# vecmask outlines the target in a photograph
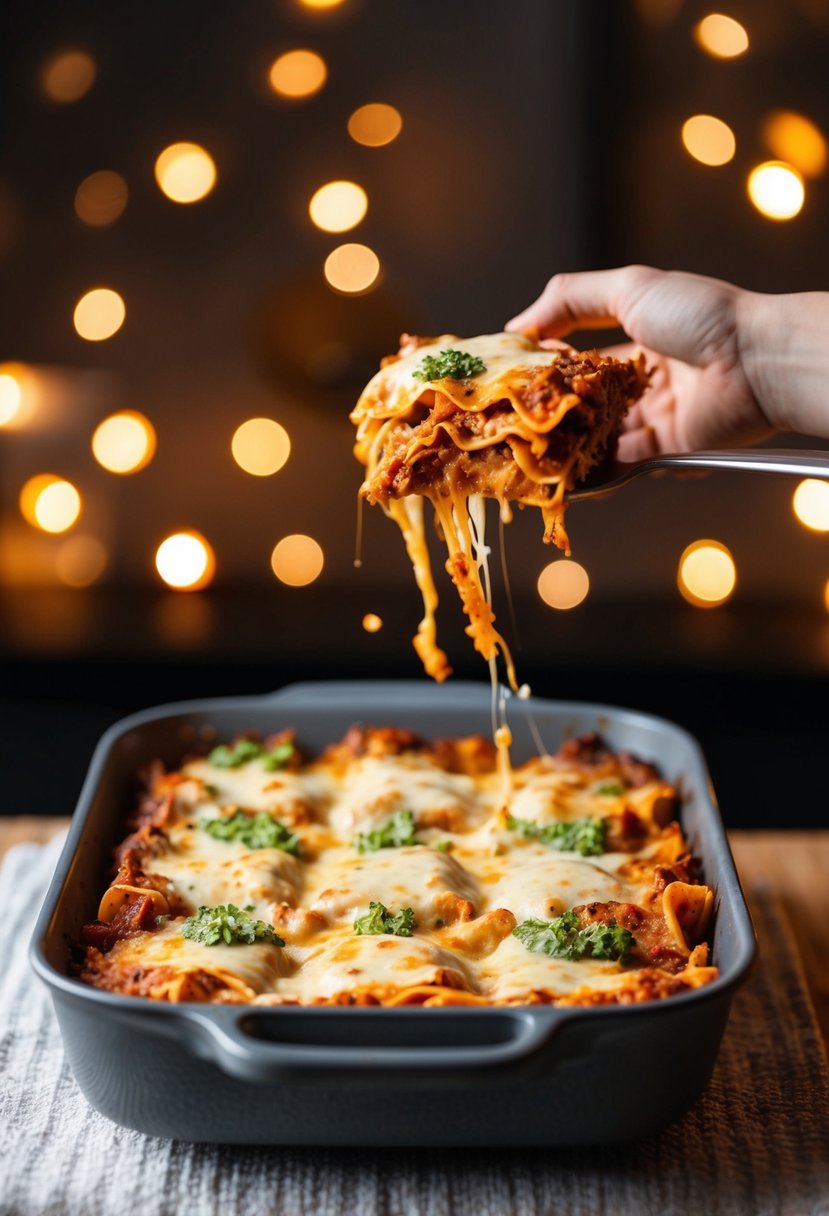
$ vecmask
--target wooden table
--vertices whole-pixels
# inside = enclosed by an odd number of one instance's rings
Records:
[[[829,878],[829,831],[811,832],[740,832],[731,832],[730,839],[743,884],[751,898],[757,899],[764,888],[781,899],[789,916],[800,952],[825,1044],[829,1048]],[[11,846],[24,840],[44,842],[68,823],[68,819],[60,818],[26,816],[0,818],[0,857]]]

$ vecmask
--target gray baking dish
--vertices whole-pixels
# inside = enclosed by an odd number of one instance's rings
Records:
[[[71,828],[30,946],[34,969],[51,991],[70,1066],[89,1103],[117,1123],[157,1136],[193,1141],[294,1145],[585,1145],[627,1140],[654,1133],[681,1116],[699,1096],[712,1070],[733,995],[748,972],[755,953],[754,936],[699,746],[684,730],[653,716],[599,705],[511,700],[508,713],[518,761],[535,752],[528,724],[530,712],[550,749],[567,736],[598,729],[611,745],[655,761],[683,793],[682,823],[689,841],[717,895],[712,947],[721,976],[708,987],[661,1002],[624,1007],[554,1009],[545,1006],[438,1009],[261,1008],[166,1004],[94,990],[69,976],[70,945],[95,912],[111,861],[111,849],[121,839],[136,768],[156,756],[172,766],[201,738],[226,738],[249,728],[269,733],[291,724],[311,750],[341,737],[351,722],[405,726],[430,736],[490,731],[490,692],[486,685],[367,681],[294,685],[272,695],[179,703],[135,714],[107,730],[94,755]]]

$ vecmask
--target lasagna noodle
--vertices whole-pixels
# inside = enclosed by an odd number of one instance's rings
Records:
[[[665,818],[676,792],[650,765],[607,752],[595,738],[570,743],[555,757],[537,757],[514,769],[514,782],[505,795],[495,749],[482,738],[428,742],[403,729],[366,727],[352,730],[341,743],[283,777],[266,771],[260,758],[229,770],[198,759],[159,779],[159,788],[176,780],[190,789],[144,851],[131,844],[145,869],[125,867],[137,880],[113,884],[101,904],[101,921],[90,928],[80,976],[98,987],[162,1000],[281,1004],[375,1004],[425,1006],[547,1003],[592,1004],[657,999],[710,982],[715,976],[703,938],[714,898],[709,888],[694,881],[693,863],[679,823]],[[575,961],[529,950],[512,932],[520,921],[551,920],[572,908],[587,923],[630,925],[636,945],[629,964],[589,958]],[[235,809],[280,811],[269,800],[284,793],[315,808],[314,817],[296,825],[300,857],[213,838],[204,826]],[[180,902],[247,905],[253,915],[273,924],[286,946],[265,942],[208,946],[181,935]],[[605,824],[606,850],[593,857],[556,850],[538,836],[547,828],[596,818]],[[411,908],[411,936],[355,932],[373,903],[393,914]],[[361,839],[407,814],[415,842],[365,851]]]
[[[482,533],[478,547],[473,516],[482,532],[484,512],[473,505],[478,496],[497,499],[503,520],[509,518],[508,502],[541,508],[545,539],[570,553],[564,522],[565,494],[611,451],[626,407],[642,393],[647,381],[643,360],[623,362],[590,353],[582,355],[566,347],[550,351],[517,334],[498,334],[469,339],[446,335],[436,340],[403,338],[399,356],[389,359],[367,386],[350,417],[357,427],[355,453],[367,470],[361,492],[371,503],[379,503],[401,530],[424,602],[424,614],[413,644],[428,674],[441,681],[451,672],[445,654],[436,643],[435,616],[437,597],[423,531],[422,498],[429,498],[448,551],[447,570],[460,595],[473,644],[487,661],[502,654],[511,687],[518,688],[506,642],[495,627]],[[484,369],[465,379],[444,378],[425,383],[416,375],[424,359],[450,347],[483,362]]]

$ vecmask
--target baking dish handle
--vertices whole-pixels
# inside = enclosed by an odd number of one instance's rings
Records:
[[[439,1011],[401,1010],[284,1009],[278,1012],[215,1008],[207,1012],[187,1010],[186,1022],[198,1031],[198,1054],[209,1058],[228,1074],[246,1081],[327,1084],[339,1079],[374,1085],[388,1085],[398,1079],[422,1085],[491,1080],[492,1074],[521,1073],[530,1063],[535,1067],[568,1016],[564,1011],[545,1010],[541,1016],[531,1010],[443,1010]]]

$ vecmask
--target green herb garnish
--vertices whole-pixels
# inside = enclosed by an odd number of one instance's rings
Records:
[[[201,819],[200,827],[215,839],[225,841],[238,840],[249,849],[276,848],[296,856],[299,852],[299,840],[296,834],[264,811],[251,816],[239,809],[230,816],[211,819]]]
[[[454,841],[450,839],[443,839],[436,842],[433,846],[436,850],[446,853],[451,851],[454,847]]]
[[[410,810],[397,811],[382,827],[366,833],[359,833],[352,844],[359,853],[373,852],[383,848],[407,847],[416,844],[414,818]]]
[[[600,796],[613,796],[618,797],[623,795],[624,789],[621,783],[617,781],[606,781],[595,788],[595,793]]]
[[[293,758],[295,751],[295,746],[291,741],[286,741],[279,744],[274,748],[264,753],[263,764],[264,769],[269,772],[276,771],[284,767]]]
[[[526,838],[535,839],[548,846],[559,851],[577,852],[584,856],[598,856],[605,852],[606,820],[589,817],[543,826],[539,825],[532,821],[507,815],[507,828]]]
[[[410,907],[400,909],[397,913],[390,912],[382,903],[373,901],[369,904],[369,912],[358,918],[352,923],[356,935],[370,935],[389,934],[402,937],[412,937],[414,928],[414,913]]]
[[[284,741],[271,750],[266,749],[262,743],[252,739],[239,739],[232,746],[220,745],[213,749],[209,755],[210,763],[219,768],[237,768],[251,760],[262,757],[264,770],[275,771],[284,767],[294,755],[295,748],[293,743]]]
[[[181,936],[208,946],[223,943],[228,945],[241,944],[253,944],[259,940],[282,947],[285,943],[268,924],[251,916],[253,904],[241,909],[232,904],[213,907],[201,906],[196,914],[186,919],[181,927]]]
[[[429,355],[425,356],[419,368],[413,372],[414,378],[427,382],[445,379],[466,379],[486,370],[486,365],[480,358],[456,349],[449,348],[441,351],[438,356]]]
[[[619,926],[612,920],[608,923],[592,923],[580,929],[577,915],[571,910],[550,921],[535,919],[527,920],[517,925],[512,932],[530,952],[543,952],[550,957],[577,960],[588,958],[603,960],[617,960],[625,964],[636,941],[630,931]]]

